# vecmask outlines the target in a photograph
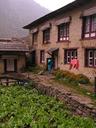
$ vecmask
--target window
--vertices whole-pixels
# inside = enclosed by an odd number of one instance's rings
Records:
[[[85,54],[85,66],[90,67],[96,67],[96,49],[86,49]]]
[[[58,26],[58,41],[65,41],[69,40],[69,23],[65,23]]]
[[[40,52],[40,63],[45,63],[45,52],[46,51],[42,50]]]
[[[96,15],[90,15],[92,16],[88,16],[84,17],[83,22],[83,38],[94,38],[95,37],[96,39]]]
[[[32,43],[35,44],[37,43],[38,33],[37,32],[32,34],[33,38]]]
[[[49,43],[50,41],[50,28],[49,28],[43,31],[43,43]]]
[[[64,62],[65,64],[69,64],[71,60],[72,59],[76,57],[77,57],[77,49],[66,49],[64,55]]]

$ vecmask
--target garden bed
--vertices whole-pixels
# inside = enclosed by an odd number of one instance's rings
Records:
[[[64,104],[51,97],[46,96],[41,94],[35,89],[30,86],[27,86],[27,87],[15,85],[16,86],[12,86],[6,87],[0,86],[0,128],[96,128],[96,124],[91,118],[75,116],[68,110]]]
[[[64,84],[62,85],[67,86],[73,89],[73,92],[76,93],[90,97],[93,101],[94,99],[94,104],[96,101],[96,96],[94,88],[93,83],[90,82],[90,81],[85,75],[81,74],[77,74],[77,75],[68,71],[58,70],[57,69],[54,73],[55,79],[55,81],[59,83],[60,84]]]

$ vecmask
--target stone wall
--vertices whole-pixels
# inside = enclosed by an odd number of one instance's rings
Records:
[[[89,104],[89,106],[86,102],[82,101],[79,100],[78,102],[78,99],[75,98],[77,97],[72,96],[71,93],[65,92],[61,90],[57,89],[59,88],[53,87],[51,86],[53,85],[46,85],[39,82],[34,81],[37,83],[33,86],[42,93],[47,95],[50,96],[54,97],[59,100],[66,104],[67,105],[69,109],[71,109],[74,114],[82,116],[89,116],[95,119],[96,119],[96,107],[93,107],[95,106]]]
[[[19,55],[19,57],[17,61],[17,71],[20,72],[22,68],[24,68],[26,64],[26,60],[25,55]]]

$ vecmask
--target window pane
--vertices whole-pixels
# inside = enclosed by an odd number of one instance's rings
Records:
[[[65,57],[67,60],[67,64],[70,63],[71,59],[74,59],[72,58],[77,57],[77,50],[73,49],[69,49],[71,50],[66,50],[66,54],[67,53]]]
[[[88,53],[88,65],[90,66],[94,66],[93,64],[93,60],[94,56],[93,58],[94,53],[93,55],[93,50],[89,50]]]
[[[63,33],[64,31],[63,36],[66,37],[67,28],[64,24]]]
[[[90,17],[86,17],[85,24],[85,33],[89,32],[90,30]]]
[[[67,29],[66,33],[67,31],[66,35],[68,38],[69,34],[69,27],[67,25]]]
[[[63,30],[61,28],[60,33],[60,37],[63,38]]]
[[[71,51],[71,59],[74,58],[74,51]]]
[[[96,68],[96,49],[94,52],[94,65]]]
[[[83,36],[82,37],[88,38],[92,37],[96,37],[96,15],[91,15],[93,16],[88,16],[84,18],[84,26],[83,30],[84,28],[83,32]]]
[[[38,34],[37,33],[33,33],[33,43],[36,42],[37,42],[37,38]]]
[[[74,58],[77,58],[77,50],[75,50],[74,53]]]
[[[40,62],[43,63],[45,62],[45,52],[46,51],[42,50],[40,52]]]
[[[93,66],[93,59],[89,59],[89,64],[87,65],[92,66]]]
[[[71,50],[71,59],[77,57],[77,50],[73,50],[72,52]]]
[[[90,35],[91,37],[95,37],[95,33],[91,33]]]
[[[67,63],[70,63],[71,58],[69,56],[67,59]]]
[[[50,40],[50,29],[46,29],[48,30],[43,31],[43,40],[47,42]]]
[[[70,63],[71,55],[71,53],[68,49],[67,54],[67,63]]]
[[[68,40],[69,38],[68,39],[69,35],[69,24],[67,23],[62,25],[61,24],[58,28],[58,30],[59,36],[58,34],[59,39],[58,37],[59,41],[65,40]]]
[[[90,49],[86,50],[86,56],[85,61],[86,63],[87,61],[86,66],[95,67],[96,67],[96,49]]]
[[[91,27],[92,25],[91,29],[92,33],[94,31],[96,31],[96,15],[94,16],[92,16],[92,24]]]
[[[91,49],[89,52],[89,58],[93,58],[93,51]]]
[[[85,34],[84,37],[87,38],[89,37],[89,34]]]

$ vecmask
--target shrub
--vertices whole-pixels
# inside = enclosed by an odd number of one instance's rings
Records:
[[[89,80],[85,75],[81,74],[75,75],[75,74],[68,71],[58,70],[55,72],[55,76],[57,77],[55,77],[57,80],[61,80],[65,82],[65,83],[69,83],[74,85],[78,85],[79,83],[82,84],[87,84],[91,82]]]
[[[78,83],[83,84],[89,84],[90,82],[88,78],[86,78],[88,77],[82,74],[78,74],[76,77],[76,78],[78,82]]]
[[[56,77],[56,79],[62,79],[64,76],[64,74],[62,70],[58,70],[54,73]]]
[[[77,84],[76,75],[75,74],[68,71],[58,70],[55,72],[55,76],[57,77],[54,77],[58,80],[61,80],[65,82],[66,83]]]

